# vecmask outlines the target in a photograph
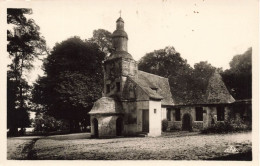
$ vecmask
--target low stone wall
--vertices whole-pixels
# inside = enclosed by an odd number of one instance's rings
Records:
[[[119,116],[111,116],[92,115],[91,118],[91,135],[93,136],[95,135],[94,130],[95,132],[93,120],[95,118],[98,122],[98,135],[100,138],[104,138],[115,137],[116,135],[116,121],[118,117]]]
[[[180,121],[168,121],[168,129],[166,129],[171,131],[175,130],[182,130],[182,122]],[[197,121],[193,122],[192,127],[192,129],[196,131],[198,130],[202,130],[203,128],[203,121],[199,122],[201,121],[197,122],[199,121],[195,122]]]
[[[181,107],[179,108],[180,112],[180,117],[182,118],[176,118],[176,112],[175,114],[176,109],[172,109],[171,117],[171,121],[168,121],[168,131],[171,130],[171,131],[178,130],[182,130],[183,120],[184,115],[187,114],[190,116],[191,121],[192,125],[192,129],[193,131],[197,131],[202,130],[209,127],[213,124],[217,123],[218,122],[231,121],[229,120],[241,121],[245,123],[249,128],[252,124],[252,111],[251,106],[250,104],[246,105],[239,104],[241,105],[222,106],[224,105],[204,106],[203,107],[203,121],[196,121],[196,107],[190,106],[185,107]],[[223,107],[224,115],[224,120],[218,120],[218,107]],[[180,121],[176,121],[176,119],[180,119]]]
[[[203,128],[203,121],[197,121],[193,122],[193,125],[192,126],[193,130],[202,130]]]

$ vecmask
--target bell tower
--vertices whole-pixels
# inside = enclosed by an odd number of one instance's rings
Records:
[[[104,62],[104,96],[109,97],[121,98],[122,93],[125,82],[128,76],[129,77],[135,77],[137,74],[137,63],[127,51],[128,51],[127,44],[128,40],[128,36],[124,29],[124,20],[120,17],[119,17],[116,22],[116,30],[113,32],[112,37],[112,42],[114,50],[110,55]]]
[[[120,17],[119,17],[116,22],[116,29],[113,33],[112,40],[113,47],[115,50],[116,51],[127,51],[125,52],[129,51],[127,49],[128,36],[126,32],[124,30],[124,20]]]

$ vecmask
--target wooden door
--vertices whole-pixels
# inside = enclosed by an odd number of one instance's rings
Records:
[[[192,129],[192,125],[191,116],[188,114],[186,114],[183,116],[183,120],[182,129],[187,131],[191,131]]]
[[[116,134],[117,136],[121,136],[122,134],[123,122],[120,116],[116,121]]]
[[[95,117],[93,120],[94,132],[94,137],[98,138],[99,135],[98,130],[98,121]]]
[[[142,110],[142,131],[145,132],[149,132],[149,110]]]

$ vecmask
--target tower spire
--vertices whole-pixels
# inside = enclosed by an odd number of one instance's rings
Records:
[[[113,32],[112,37],[113,49],[114,47],[116,51],[126,51],[127,53],[127,46],[128,36],[126,32],[124,30],[124,20],[120,17],[119,17],[116,22],[116,30]],[[121,9],[120,11],[120,16],[121,14]]]
[[[120,12],[120,16],[121,18],[121,13],[122,11],[120,9],[119,14]]]

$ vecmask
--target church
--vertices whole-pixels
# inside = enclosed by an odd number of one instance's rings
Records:
[[[128,36],[124,29],[124,21],[121,17],[116,20],[116,29],[112,35],[112,42],[114,50],[103,62],[104,82],[103,93],[102,98],[98,99],[89,113],[91,122],[91,136],[96,137],[105,138],[123,136],[136,136],[142,134],[153,137],[162,135],[162,120],[166,119],[168,123],[169,128],[181,130],[199,130],[208,127],[218,121],[223,121],[228,118],[230,114],[239,117],[245,116],[247,117],[251,116],[249,111],[235,112],[233,106],[241,107],[239,103],[236,103],[234,99],[230,94],[220,76],[216,71],[208,81],[207,91],[205,95],[201,96],[201,100],[191,103],[175,103],[173,99],[174,95],[171,91],[168,79],[163,77],[138,70],[137,62],[133,59],[132,55],[128,52]]]
[[[139,133],[146,133],[150,136],[157,136],[161,135],[161,121],[162,113],[170,106],[174,105],[168,79],[138,70],[137,66],[137,62],[133,59],[132,55],[128,53],[127,45],[128,41],[128,36],[124,29],[124,20],[120,17],[116,22],[116,29],[112,35],[112,43],[115,50],[104,62],[104,82],[103,97],[96,101],[92,109],[89,113],[91,116],[91,133],[93,136],[106,137],[121,136],[136,135]]]

